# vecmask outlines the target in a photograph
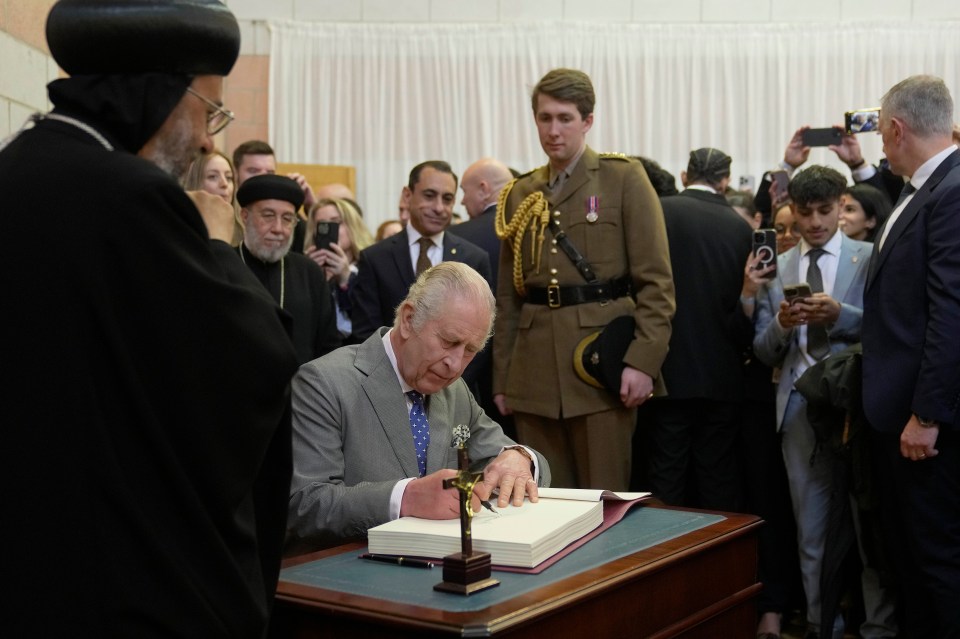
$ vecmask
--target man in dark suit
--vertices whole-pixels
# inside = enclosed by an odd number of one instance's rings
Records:
[[[910,178],[901,199],[883,230],[874,250],[864,298],[863,341],[863,396],[865,413],[876,432],[874,452],[882,478],[887,531],[893,534],[890,549],[903,591],[906,628],[910,637],[960,637],[960,442],[957,431],[960,409],[960,153],[951,138],[954,103],[941,78],[914,75],[891,88],[882,100],[880,124],[884,152],[894,173]]]
[[[443,261],[455,261],[465,263],[479,272],[488,282],[492,282],[488,254],[474,244],[457,236],[445,232],[450,222],[457,189],[457,178],[448,163],[441,161],[428,161],[419,164],[411,171],[408,184],[404,189],[402,199],[410,214],[410,220],[404,230],[369,247],[360,253],[357,278],[351,294],[353,305],[351,313],[354,336],[363,341],[381,327],[392,324],[395,311],[420,272]]]
[[[718,149],[702,148],[691,152],[687,170],[680,176],[686,189],[681,194],[661,199],[670,250],[677,307],[668,353],[661,371],[669,396],[653,400],[650,407],[652,446],[649,471],[653,491],[668,504],[691,505],[720,510],[736,510],[738,502],[735,450],[739,405],[743,393],[741,352],[751,343],[752,323],[742,310],[739,300],[743,282],[743,266],[751,251],[751,229],[729,205],[723,195],[730,178],[731,158]],[[691,495],[684,494],[691,482],[695,489]]]
[[[504,164],[492,158],[483,158],[470,165],[464,172],[461,182],[463,194],[462,203],[470,217],[469,221],[449,227],[451,232],[481,247],[488,253],[491,265],[493,283],[497,281],[500,240],[495,233],[495,217],[497,201],[501,190],[512,178],[509,168]]]

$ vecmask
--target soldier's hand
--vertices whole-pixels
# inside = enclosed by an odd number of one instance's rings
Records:
[[[632,408],[640,405],[652,397],[654,384],[652,378],[645,373],[632,367],[626,366],[622,374],[621,379],[620,396],[621,400],[627,408]]]

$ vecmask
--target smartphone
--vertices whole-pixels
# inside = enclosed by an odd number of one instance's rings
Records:
[[[317,223],[314,239],[314,244],[317,249],[330,249],[330,244],[338,242],[339,237],[339,222],[334,222],[321,221]]]
[[[784,286],[784,297],[787,302],[791,304],[802,301],[811,296],[812,292],[809,284],[804,282],[793,285],[788,285]]]
[[[741,175],[739,178],[739,189],[737,190],[753,193],[756,187],[755,182],[755,177],[752,175]]]
[[[845,113],[845,129],[848,134],[857,134],[867,132],[874,132],[879,130],[879,123],[880,107],[851,110]]]
[[[760,258],[755,270],[762,270],[773,264],[774,269],[769,273],[764,276],[764,279],[773,279],[776,275],[777,246],[776,233],[775,229],[758,229],[753,232],[753,254]]]
[[[773,186],[774,193],[771,201],[773,207],[779,206],[782,202],[788,198],[788,191],[789,177],[786,171],[782,169],[768,172]]]
[[[831,127],[827,128],[807,129],[802,132],[802,141],[805,146],[816,147],[820,147],[840,144],[842,139],[842,131],[838,128]]]

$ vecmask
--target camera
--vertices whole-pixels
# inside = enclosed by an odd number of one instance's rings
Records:
[[[776,274],[777,246],[776,233],[774,229],[758,229],[753,232],[753,254],[759,257],[759,262],[754,270],[762,270],[773,264],[774,270],[764,276],[767,279],[773,279]]]
[[[339,238],[339,222],[318,221],[317,224],[314,237],[314,246],[318,249],[329,249],[331,244],[336,243]]]

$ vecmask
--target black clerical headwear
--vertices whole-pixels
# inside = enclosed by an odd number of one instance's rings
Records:
[[[239,55],[240,33],[236,19],[226,6],[216,0],[60,0],[51,8],[46,27],[47,40],[53,59],[70,75],[161,73],[184,75],[228,75]]]
[[[241,207],[245,207],[254,202],[272,199],[290,202],[297,209],[301,206],[304,200],[304,193],[298,184],[290,178],[274,174],[260,174],[247,179],[240,187],[237,192],[237,201]]]

